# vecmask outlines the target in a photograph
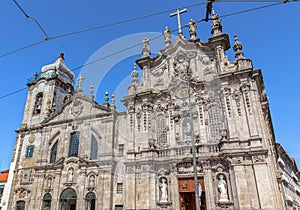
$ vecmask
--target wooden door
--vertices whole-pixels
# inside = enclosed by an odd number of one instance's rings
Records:
[[[195,193],[194,179],[192,178],[185,178],[183,179],[179,179],[178,182],[179,192],[179,196],[180,210],[196,210],[196,206]],[[198,181],[198,182],[201,186],[202,190],[201,194],[201,198],[199,199],[200,209],[202,210],[206,210],[205,193],[204,182],[203,178],[199,178]]]

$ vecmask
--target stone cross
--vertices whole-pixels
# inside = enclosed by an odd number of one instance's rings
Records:
[[[81,74],[77,80],[78,82],[77,89],[80,93],[82,90],[82,85],[84,79],[85,79]]]
[[[170,14],[170,17],[176,16],[177,14],[178,28],[178,34],[182,34],[181,27],[180,13],[181,14],[187,12],[187,9],[179,10],[181,9],[177,8],[175,13]]]

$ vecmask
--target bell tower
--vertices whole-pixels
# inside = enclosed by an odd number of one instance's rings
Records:
[[[24,114],[22,122],[22,127],[25,127],[37,125],[40,123],[54,111],[60,109],[63,105],[74,92],[73,82],[74,76],[73,72],[67,67],[64,61],[64,54],[60,52],[58,59],[53,63],[42,67],[41,72],[39,73],[35,73],[32,78],[28,79],[27,83],[28,89],[28,94],[25,107]]]

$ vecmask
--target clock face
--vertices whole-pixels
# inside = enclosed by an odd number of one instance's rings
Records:
[[[29,138],[29,142],[32,143],[34,142],[36,137],[35,136],[33,133]]]

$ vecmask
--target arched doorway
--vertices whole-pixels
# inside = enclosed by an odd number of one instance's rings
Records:
[[[85,201],[86,199],[86,210],[95,210],[96,208],[95,209],[96,205],[96,197],[94,193],[93,192],[89,192],[86,196]]]
[[[59,205],[59,209],[62,210],[76,210],[76,204],[77,196],[75,190],[71,188],[67,188],[69,189],[66,189],[61,193]]]
[[[24,210],[25,208],[25,201],[18,201],[16,204],[16,210]]]

